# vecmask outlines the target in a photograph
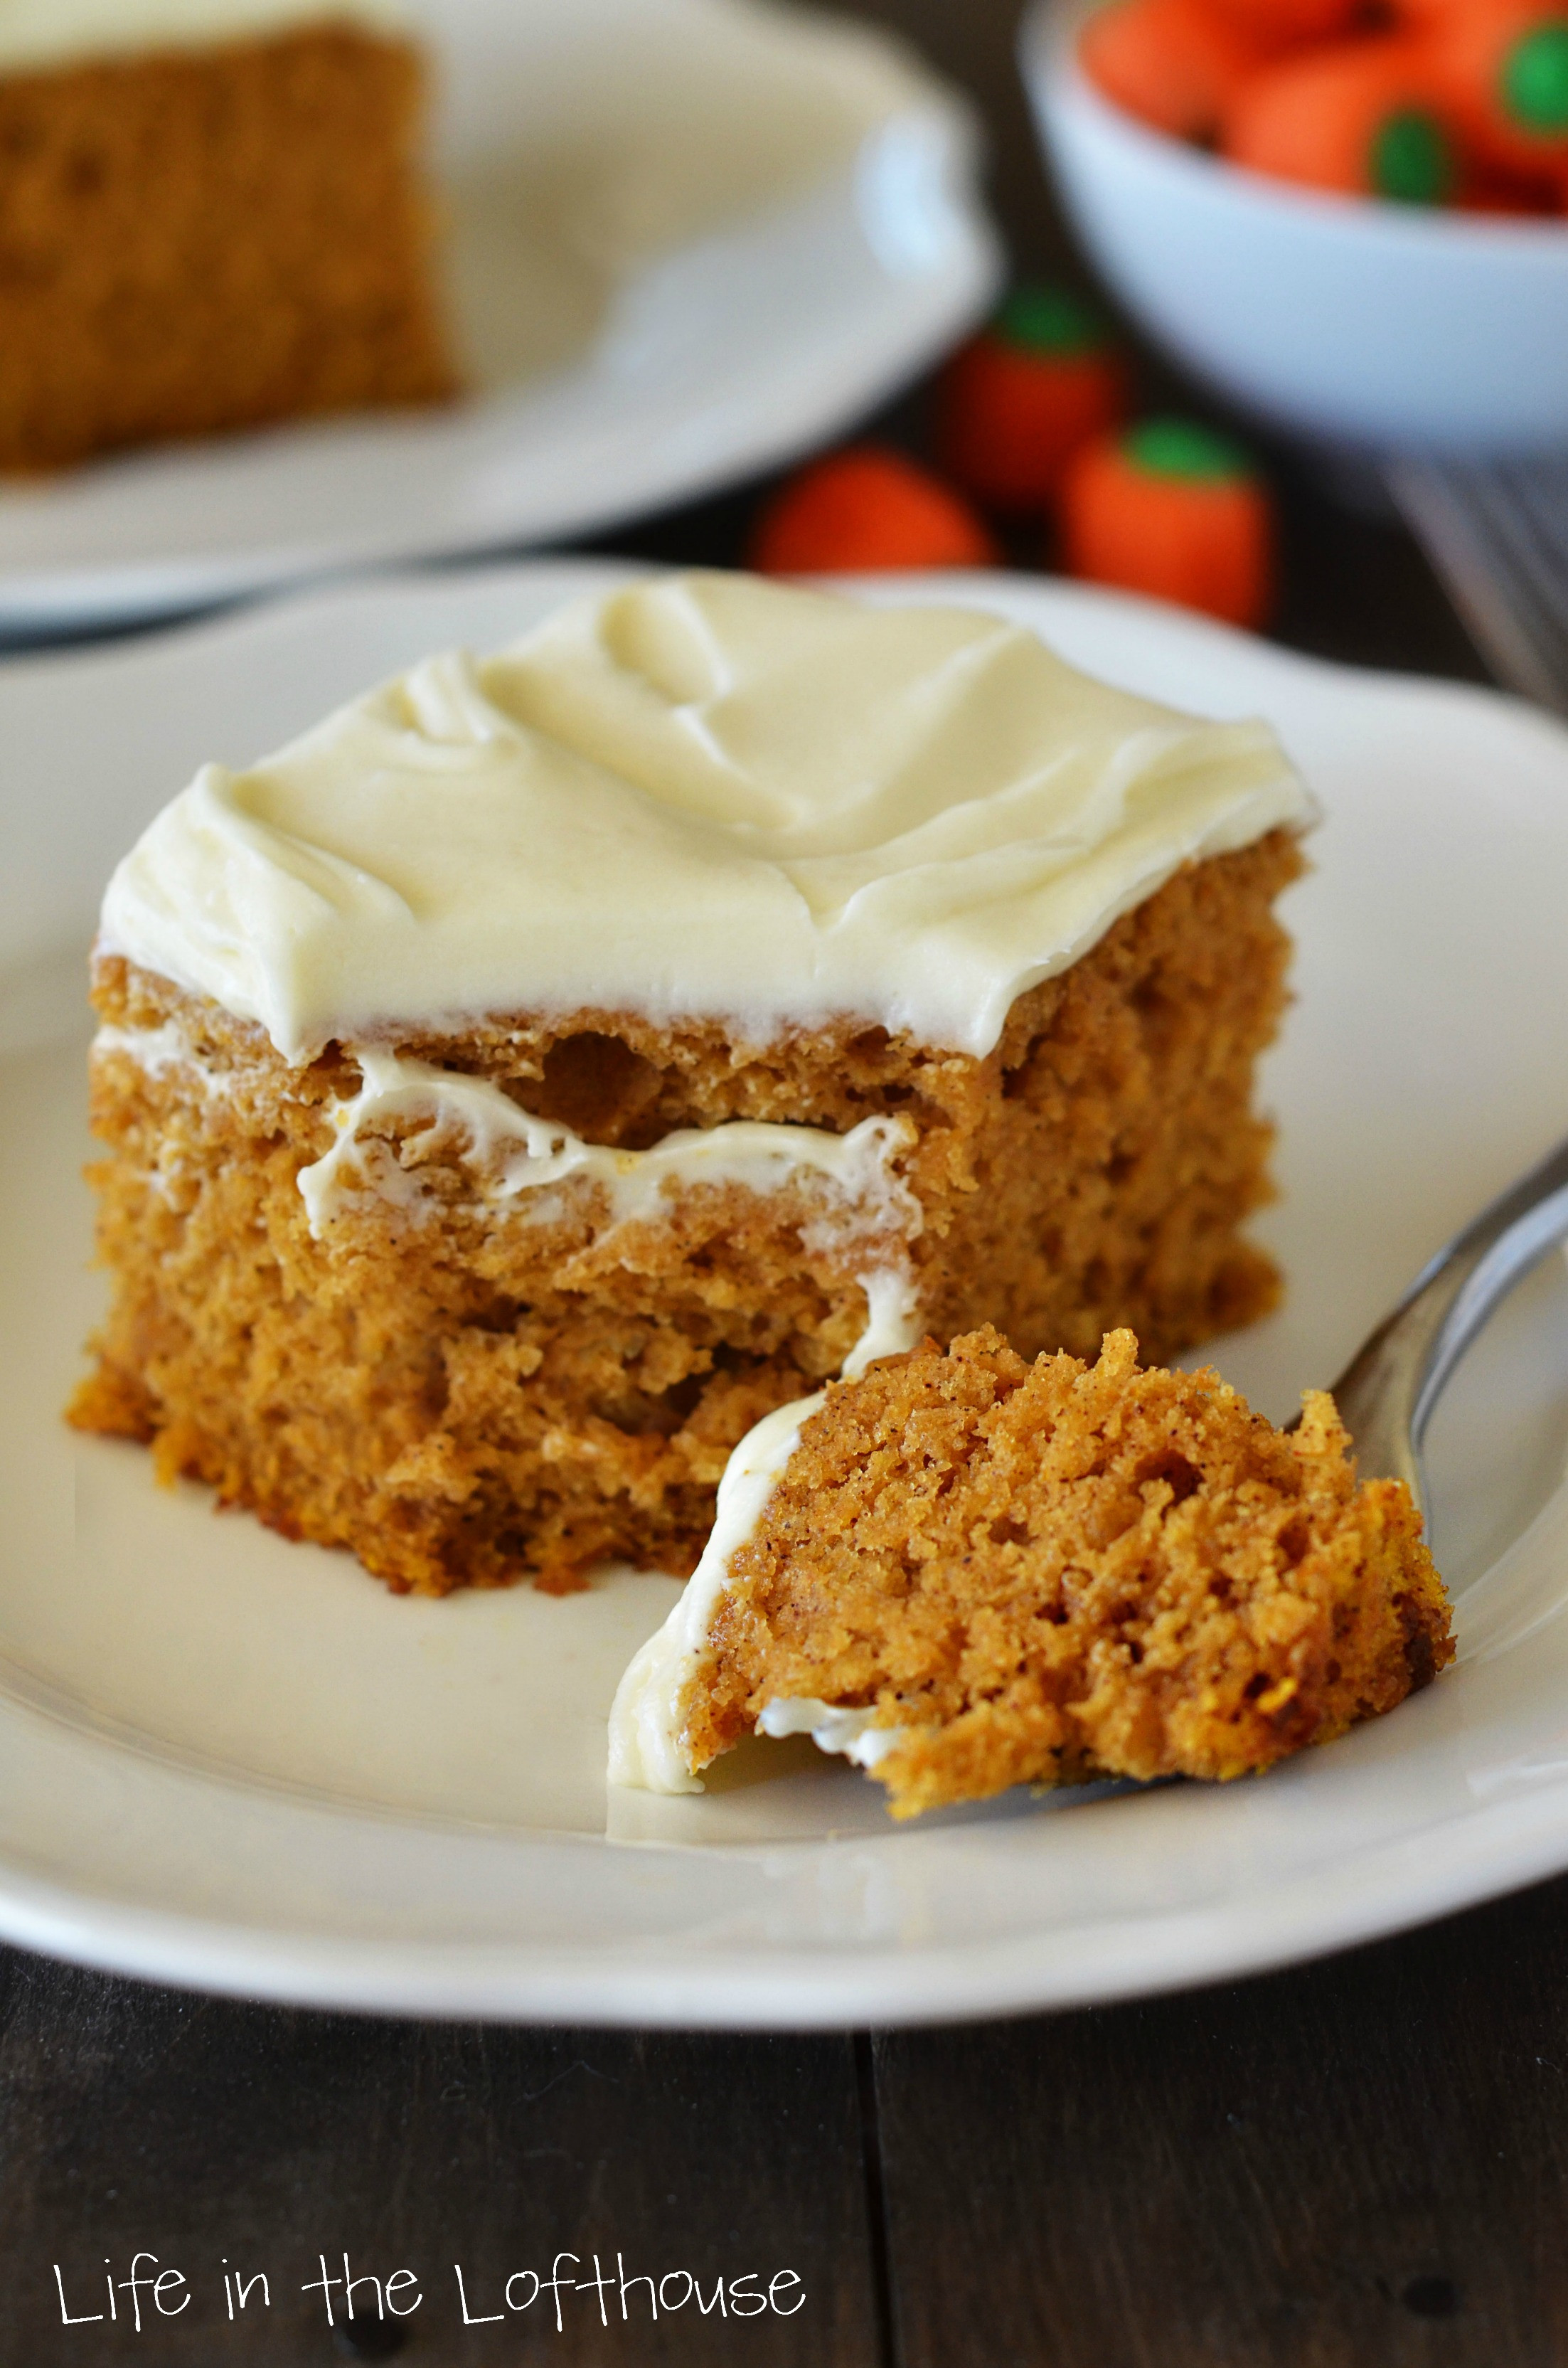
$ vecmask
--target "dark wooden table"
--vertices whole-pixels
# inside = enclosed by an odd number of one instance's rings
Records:
[[[889,2035],[763,2038],[445,2027],[297,2013],[165,1993],[0,1952],[0,2368],[130,2359],[201,2368],[401,2357],[412,2362],[749,2362],[841,2368],[1535,2368],[1568,2360],[1568,1879],[1334,1962],[1204,1993],[1043,2020]],[[1478,676],[1482,671],[1415,551],[1397,529],[1340,517],[1287,471],[1284,640],[1348,660]],[[994,139],[994,196],[1020,267],[1075,268],[1043,185],[1011,65],[1015,0],[860,0],[854,12],[902,28],[980,99]],[[671,560],[735,560],[759,487],[618,536],[610,546]],[[408,2271],[383,2328],[367,2284],[346,2322],[344,2254],[355,2277]],[[918,443],[918,389],[880,425]],[[267,2279],[230,2320],[223,2275]]]

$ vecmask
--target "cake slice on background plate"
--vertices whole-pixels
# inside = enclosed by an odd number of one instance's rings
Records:
[[[994,1322],[1024,1349],[1092,1349],[1120,1321],[1164,1356],[1270,1305],[1278,1280],[1240,1228],[1269,1190],[1252,1071],[1279,1014],[1288,944],[1270,903],[1297,870],[1311,800],[1266,725],[1205,723],[1085,678],[1005,618],[955,608],[874,606],[737,575],[642,580],[573,605],[499,656],[432,658],[244,773],[210,766],[157,817],[110,882],[95,962],[94,1124],[106,1144],[98,1239],[113,1297],[75,1421],[153,1443],[163,1472],[195,1475],[289,1534],[347,1547],[397,1588],[435,1592],[529,1577],[559,1589],[606,1556],[686,1574],[702,1553],[728,1457],[755,1425],[858,1360]]]
[[[0,0],[0,472],[52,470],[114,449],[324,414],[440,401],[458,390],[435,276],[434,212],[421,166],[426,67],[393,0]]]
[[[1448,1605],[1404,1482],[1358,1482],[1331,1397],[1310,1392],[1299,1430],[1279,1433],[1215,1375],[1141,1369],[1131,1332],[1110,1333],[1094,1366],[1062,1353],[1027,1364],[988,1326],[940,1349],[934,1341],[834,1385],[741,1450],[699,1573],[622,1681],[611,1722],[610,1781],[665,1792],[699,1791],[699,1771],[745,1736],[812,1733],[824,1749],[848,1753],[884,1784],[895,1816],[1033,1784],[1115,1776],[1227,1779],[1259,1770],[1394,1706],[1452,1659]]]

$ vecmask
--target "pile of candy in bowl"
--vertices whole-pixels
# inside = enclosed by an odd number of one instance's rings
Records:
[[[1090,17],[1079,38],[1079,62],[1104,97],[1160,131],[1211,149],[1237,165],[1278,178],[1352,197],[1497,213],[1549,215],[1568,211],[1568,13],[1551,0],[1113,0]]]

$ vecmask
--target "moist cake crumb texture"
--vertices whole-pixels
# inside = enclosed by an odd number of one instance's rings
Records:
[[[1263,1768],[1392,1707],[1452,1659],[1448,1605],[1403,1482],[1358,1481],[1331,1397],[1310,1392],[1296,1432],[1277,1431],[1214,1373],[1142,1370],[1131,1332],[1112,1331],[1094,1365],[1062,1353],[1026,1362],[988,1326],[833,1386],[801,1434],[749,1540],[729,1557],[729,1581],[676,1713],[693,1770],[755,1729],[770,1704],[810,1706],[803,1721],[768,1720],[776,1733],[830,1711],[861,1713],[881,1748],[859,1750],[901,1816],[1027,1782],[1048,1784],[1105,1776],[1230,1778]]]
[[[347,1547],[397,1589],[435,1593],[529,1577],[559,1590],[607,1556],[685,1574],[698,1564],[730,1453],[761,1418],[813,1395],[869,1336],[897,1347],[994,1324],[1023,1351],[1094,1352],[1107,1328],[1128,1323],[1161,1358],[1269,1307],[1278,1278],[1242,1227],[1267,1193],[1268,1122],[1253,1107],[1253,1068],[1279,1019],[1288,942],[1270,907],[1296,871],[1312,802],[1265,724],[1202,723],[1082,676],[1017,623],[971,610],[871,605],[702,572],[618,586],[566,607],[495,658],[428,658],[244,773],[210,765],[153,822],[110,882],[94,973],[99,1247],[113,1294],[74,1421],[153,1443],[161,1473],[195,1476],[290,1536]]]
[[[332,1113],[354,1099],[360,1072],[339,1046],[301,1069],[285,1064],[260,1030],[110,957],[97,965],[94,1001],[106,1026],[94,1064],[93,1125],[112,1153],[97,1169],[99,1249],[114,1285],[95,1372],[71,1409],[78,1427],[153,1442],[160,1472],[201,1479],[289,1535],[348,1547],[397,1589],[433,1593],[528,1577],[560,1590],[608,1555],[684,1575],[697,1564],[727,1456],[756,1419],[836,1374],[865,1324],[864,1273],[907,1263],[922,1325],[943,1335],[990,1320],[1025,1348],[1091,1349],[1109,1324],[1133,1320],[1163,1356],[1266,1311],[1278,1292],[1275,1269],[1239,1232],[1267,1188],[1268,1126],[1251,1111],[1252,1065],[1277,1024],[1288,947],[1269,902],[1301,863],[1294,837],[1281,834],[1179,873],[1069,971],[1018,997],[997,1050],[981,1061],[851,1025],[738,1048],[720,1025],[660,1026],[621,1012],[529,1018],[397,1047],[428,1064],[495,1084],[522,1109],[599,1144],[642,1150],[681,1130],[756,1120],[845,1133],[876,1116],[900,1122],[892,1168],[910,1212],[836,1232],[812,1194],[708,1185],[667,1200],[667,1215],[613,1224],[590,1182],[563,1189],[552,1209],[496,1210],[477,1199],[464,1135],[417,1111],[372,1122],[352,1177],[373,1156],[383,1189],[340,1194],[338,1213],[314,1238],[299,1178],[337,1145]],[[421,1187],[419,1205],[385,1190],[389,1174]]]
[[[259,36],[0,70],[0,471],[51,470],[116,448],[368,407],[426,404],[450,397],[458,387],[434,280],[434,222],[420,168],[425,69],[413,45],[342,21],[324,7],[321,22]]]

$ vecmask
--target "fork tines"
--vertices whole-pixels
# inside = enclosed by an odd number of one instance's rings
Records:
[[[1393,498],[1436,568],[1479,650],[1506,684],[1568,715],[1568,452],[1483,463],[1405,458],[1387,463],[1386,476]]]

